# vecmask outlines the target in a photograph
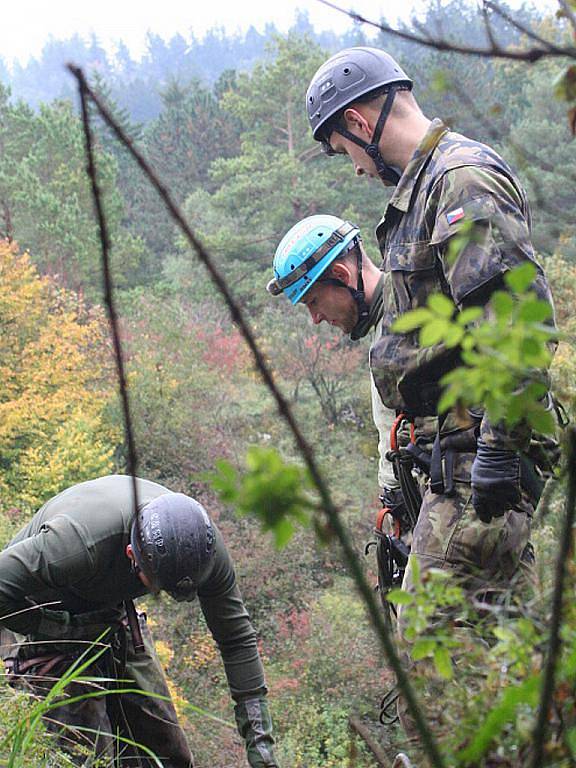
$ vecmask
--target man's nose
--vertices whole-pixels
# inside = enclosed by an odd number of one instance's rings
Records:
[[[318,324],[321,323],[324,318],[324,317],[321,312],[320,312],[309,307],[309,312],[311,317],[314,324]]]

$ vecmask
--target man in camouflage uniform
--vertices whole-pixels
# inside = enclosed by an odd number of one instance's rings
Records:
[[[432,293],[444,293],[461,309],[471,306],[488,306],[493,292],[504,287],[504,274],[529,260],[538,270],[533,287],[540,299],[553,303],[542,268],[535,262],[530,237],[530,216],[525,192],[513,171],[493,149],[448,130],[440,120],[425,118],[411,92],[412,82],[392,58],[376,48],[351,48],[333,56],[314,75],[307,93],[307,110],[314,136],[329,154],[346,154],[351,158],[357,175],[368,174],[395,188],[376,233],[383,260],[383,303],[381,332],[370,351],[371,372],[383,406],[408,415],[415,425],[415,436],[430,437],[429,417],[435,417],[441,376],[458,365],[458,353],[439,346],[420,350],[416,333],[398,334],[390,330],[397,316],[426,304]],[[449,434],[467,432],[472,440],[461,439],[453,468],[453,493],[446,495],[442,477],[432,478],[432,487],[428,487],[414,533],[412,552],[418,556],[422,571],[431,566],[449,567],[480,587],[507,587],[532,556],[529,544],[529,520],[535,500],[520,487],[520,455],[529,447],[530,431],[522,427],[511,431],[491,423],[480,408],[466,425],[450,413],[440,429],[445,444]],[[465,222],[473,222],[474,234],[451,263],[447,257],[450,242]]]
[[[545,277],[535,259],[530,239],[530,216],[526,195],[515,173],[493,149],[449,130],[440,120],[425,117],[411,93],[412,81],[390,56],[378,49],[360,47],[345,50],[330,58],[313,76],[306,95],[306,107],[314,138],[321,142],[326,153],[350,156],[356,175],[367,174],[395,188],[376,232],[383,260],[381,324],[370,352],[370,367],[377,397],[373,410],[389,422],[389,411],[405,415],[404,426],[413,424],[412,442],[426,451],[431,473],[413,532],[412,549],[423,576],[430,567],[450,570],[470,592],[484,597],[525,587],[532,580],[533,552],[530,542],[530,521],[539,493],[528,452],[532,435],[524,425],[512,430],[490,422],[481,406],[463,419],[452,412],[441,420],[436,419],[440,377],[459,364],[458,353],[439,345],[421,351],[416,333],[398,334],[391,331],[394,320],[406,312],[426,304],[432,293],[444,293],[461,309],[481,305],[489,315],[492,292],[504,288],[505,273],[526,262],[534,264],[537,274],[532,287],[540,299],[553,303]],[[473,233],[453,262],[447,258],[450,243],[468,221],[472,223]],[[361,280],[339,287],[362,310],[357,294],[362,292]],[[339,290],[328,272],[330,285],[321,288],[321,278],[313,287],[319,291]],[[412,569],[409,565],[402,586],[412,588]],[[381,447],[388,448],[381,432]]]
[[[153,752],[165,768],[193,768],[192,754],[180,726],[144,615],[137,617],[132,599],[165,589],[177,601],[199,599],[203,614],[222,655],[240,734],[244,739],[251,768],[276,768],[271,723],[266,701],[266,689],[256,636],[236,583],[233,565],[219,531],[198,501],[150,481],[137,479],[138,520],[134,511],[132,478],[116,475],[77,484],[48,501],[0,554],[0,626],[6,671],[12,682],[28,686],[36,695],[47,696],[55,681],[63,677],[81,656],[94,659],[82,673],[85,682],[71,681],[62,693],[73,700],[47,712],[47,729],[56,732],[63,746],[83,745],[74,758],[87,767],[101,756],[107,765],[118,759],[122,765],[140,767],[159,764],[148,753],[132,745],[139,744]]]

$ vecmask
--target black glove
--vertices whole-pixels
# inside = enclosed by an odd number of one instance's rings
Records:
[[[235,713],[238,730],[245,742],[248,761],[252,768],[279,768],[273,752],[274,739],[272,735],[272,722],[265,697],[261,696],[241,701],[235,705]]]
[[[472,466],[471,476],[472,488],[472,503],[480,519],[485,523],[489,523],[493,517],[498,517],[519,502],[521,497],[520,484],[520,457],[515,451],[488,447],[480,436],[477,445],[477,454]]]

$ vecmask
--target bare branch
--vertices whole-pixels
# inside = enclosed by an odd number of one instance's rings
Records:
[[[304,437],[287,400],[280,391],[240,307],[235,301],[225,280],[215,265],[203,245],[191,229],[167,188],[154,172],[146,160],[116,121],[94,91],[89,87],[82,69],[69,63],[68,69],[77,80],[83,98],[89,97],[105,122],[134,159],[159,195],[170,215],[187,239],[206,268],[212,281],[222,296],[230,312],[232,319],[237,325],[253,355],[257,369],[274,399],[280,414],[289,427],[321,498],[321,508],[327,519],[329,527],[340,543],[345,561],[367,608],[368,614],[411,714],[421,738],[422,746],[434,768],[444,768],[445,764],[435,739],[423,716],[407,675],[401,664],[392,638],[373,590],[367,581],[357,555],[350,541],[339,511],[332,499],[328,487],[318,466],[312,449]]]
[[[322,153],[320,146],[316,142],[314,146],[308,147],[298,154],[296,159],[300,162],[306,163],[311,159],[315,157],[319,157]]]
[[[575,34],[576,34],[576,15],[570,5],[566,0],[558,0],[560,6],[564,14],[570,22]]]
[[[418,30],[422,37],[428,41],[432,44],[436,43],[437,38],[431,34],[421,22],[416,19],[412,19],[412,24],[414,28]]]
[[[375,22],[354,11],[345,9],[328,0],[316,0],[320,3],[350,17],[353,21],[373,27],[398,38],[441,51],[488,58],[500,58],[531,63],[536,62],[545,57],[566,57],[576,59],[576,46],[558,47],[546,41],[546,46],[529,48],[523,50],[507,49],[502,48],[465,46],[449,42],[445,39],[437,39],[394,28],[384,23]],[[531,39],[539,39],[534,34],[530,33]]]
[[[128,472],[132,479],[133,501],[137,530],[139,526],[139,517],[137,513],[138,503],[138,495],[136,479],[137,471],[137,459],[130,412],[130,406],[118,322],[113,293],[113,286],[110,263],[110,250],[111,244],[96,170],[93,139],[88,108],[87,97],[89,89],[83,76],[78,82],[87,161],[87,172],[90,180],[95,209],[100,235],[103,273],[104,297],[110,324],[124,416],[124,425],[128,454]]]
[[[352,730],[356,732],[363,740],[371,752],[377,764],[381,768],[391,768],[391,764],[382,748],[376,741],[368,729],[357,716],[353,715],[349,717],[349,724]]]
[[[489,3],[485,0],[483,1],[482,8],[482,13],[484,24],[485,30],[490,44],[494,50],[500,50],[501,47],[497,41],[494,34],[488,13]]]
[[[490,9],[506,21],[512,26],[520,32],[536,42],[540,43],[543,47],[555,52],[562,51],[555,44],[543,38],[534,31],[515,19],[502,8],[498,4],[495,0],[485,0],[485,7]]]
[[[530,768],[541,768],[549,710],[554,688],[556,666],[559,660],[561,648],[560,630],[564,605],[564,594],[568,565],[574,550],[574,526],[576,518],[576,429],[572,426],[567,433],[568,457],[567,465],[568,483],[568,490],[564,520],[559,540],[552,605],[552,614],[550,620],[550,633],[542,684],[540,701],[536,725],[533,734],[533,753]]]

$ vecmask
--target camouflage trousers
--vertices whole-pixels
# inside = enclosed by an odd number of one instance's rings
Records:
[[[164,768],[193,768],[193,757],[177,718],[160,662],[155,652],[152,638],[144,616],[140,615],[140,623],[145,651],[135,654],[129,630],[123,628],[116,633],[109,649],[83,672],[81,676],[92,678],[93,682],[72,682],[66,686],[60,705],[46,714],[45,721],[48,730],[57,735],[59,746],[71,755],[74,764],[89,767],[119,765],[135,768],[151,768],[159,763],[133,744],[138,744],[147,748],[159,759]],[[61,678],[74,661],[70,656],[61,660],[44,673],[46,666],[30,667],[24,662],[51,649],[50,645],[21,645],[16,654],[26,668],[25,674],[12,676],[13,685],[22,686],[37,696],[46,696],[57,680]],[[65,702],[104,689],[110,691],[106,695]],[[127,692],[113,693],[117,689],[131,689]],[[156,694],[149,697],[142,692]]]
[[[474,454],[458,454],[454,468],[454,492],[450,495],[434,494],[426,487],[418,520],[413,532],[411,552],[417,562],[420,581],[425,580],[427,572],[434,568],[449,572],[464,590],[467,601],[488,605],[518,603],[532,596],[535,584],[534,554],[530,539],[531,518],[534,510],[533,505],[525,494],[517,507],[508,510],[503,516],[493,518],[490,523],[483,523],[478,517],[471,503],[470,471]],[[454,726],[445,719],[444,681],[437,675],[430,660],[412,661],[410,654],[410,644],[406,637],[407,622],[405,606],[399,606],[397,628],[401,647],[410,676],[416,682],[425,681],[418,691],[423,711],[436,735],[441,739],[444,732]],[[415,740],[417,733],[412,719],[401,699],[398,708],[399,717],[409,740]],[[431,623],[440,626],[446,621],[450,622],[450,632],[464,635],[471,630],[441,613]],[[414,591],[414,568],[412,557],[404,576],[402,588],[407,591]],[[453,658],[455,666],[458,672],[458,658]]]

